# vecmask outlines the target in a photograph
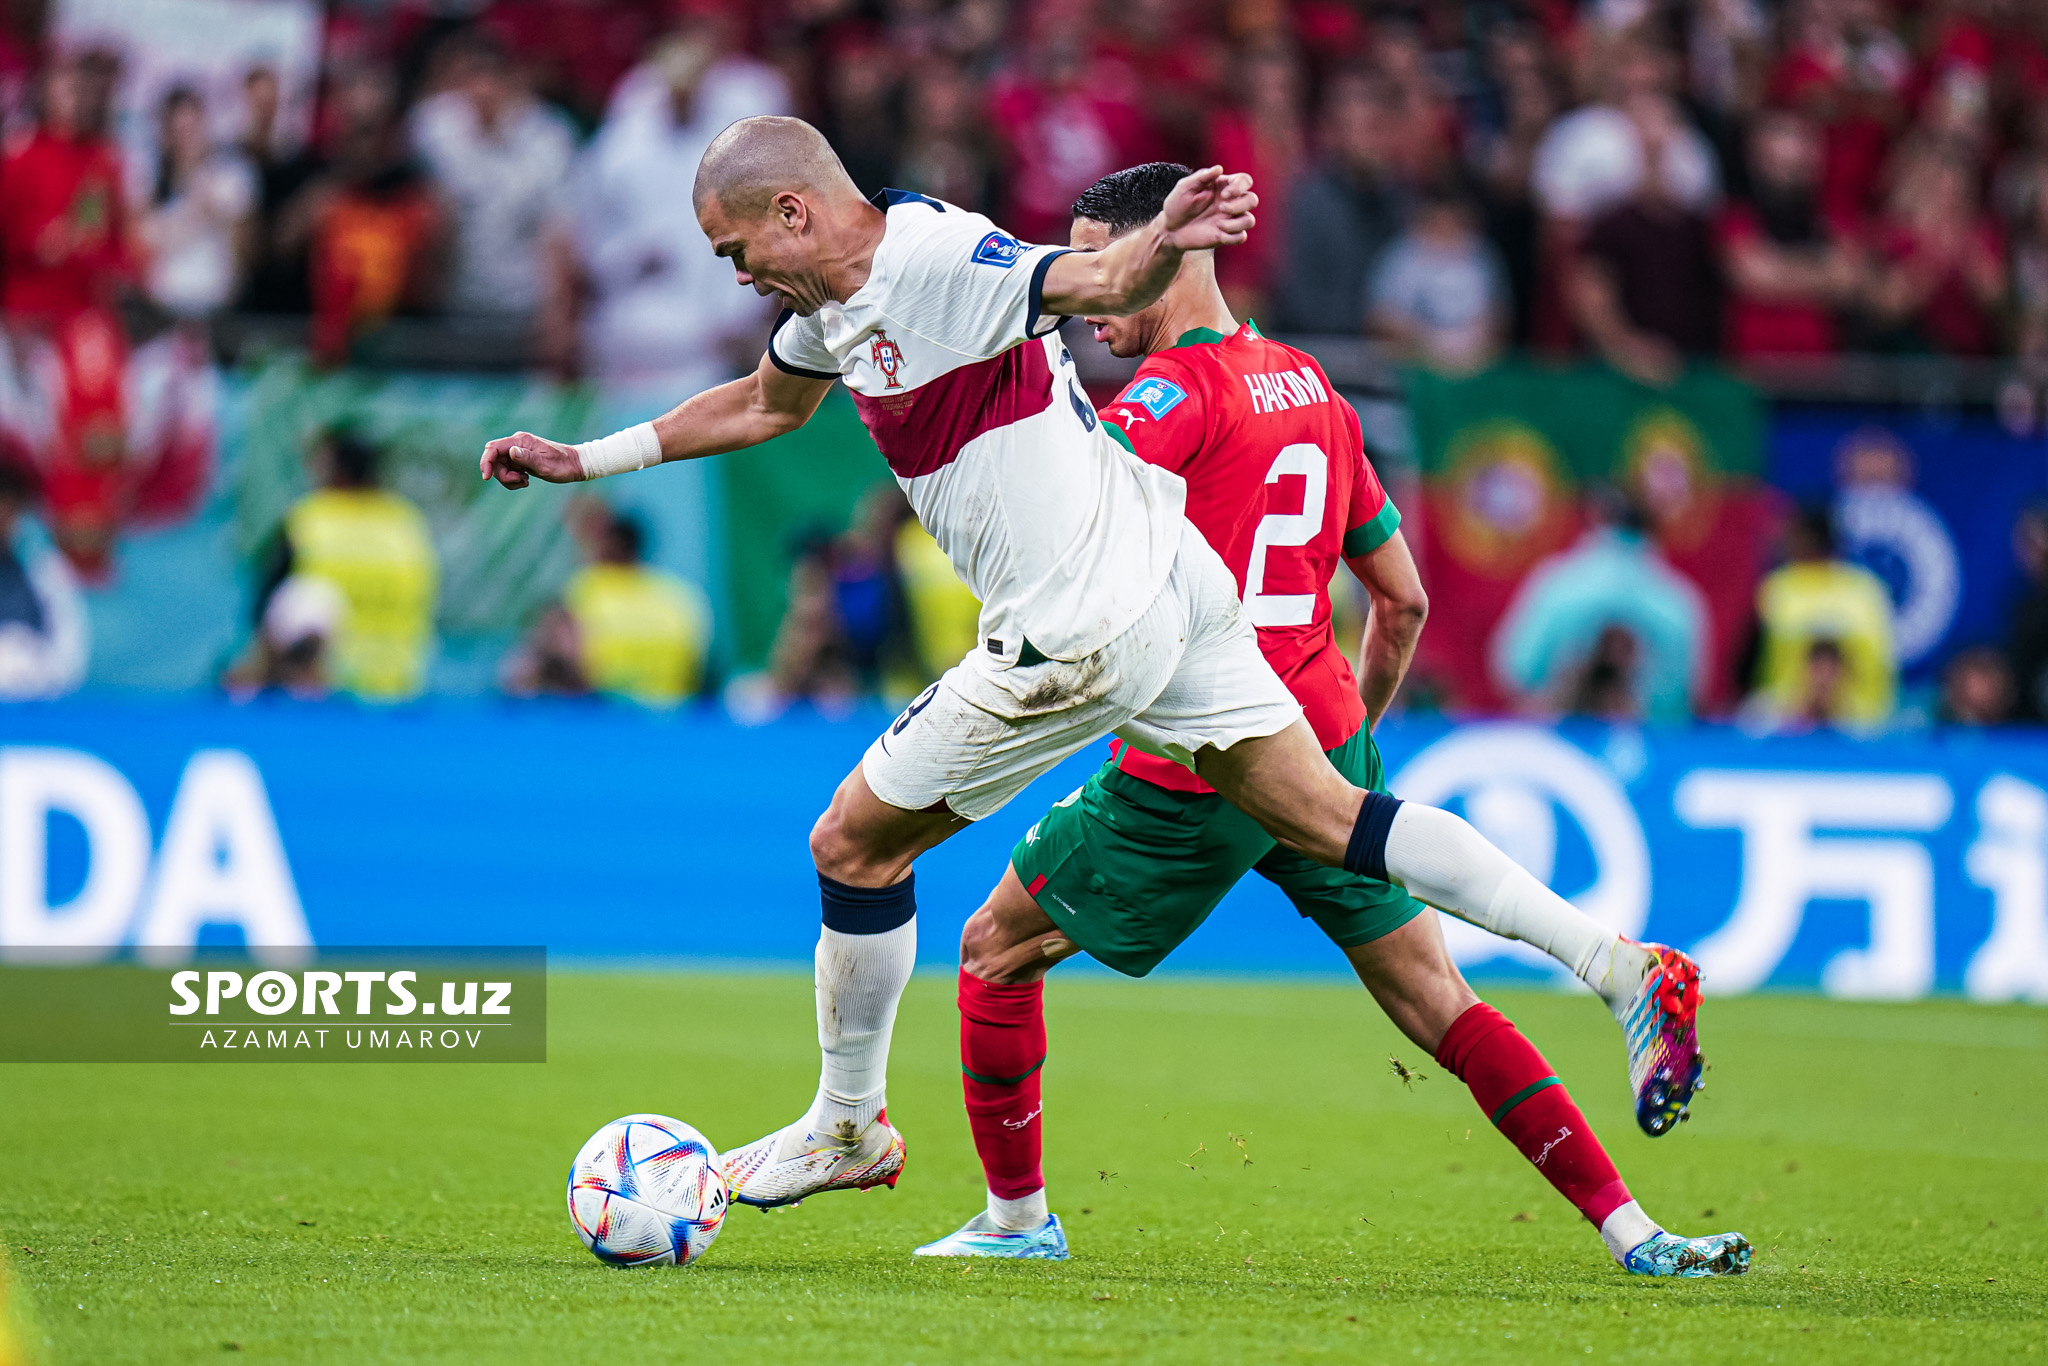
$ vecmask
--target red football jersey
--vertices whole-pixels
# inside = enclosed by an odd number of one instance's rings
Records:
[[[1328,587],[1341,559],[1365,555],[1383,544],[1399,526],[1399,516],[1366,458],[1356,410],[1334,391],[1314,358],[1266,338],[1249,322],[1228,338],[1206,328],[1189,332],[1173,347],[1146,358],[1132,383],[1099,414],[1112,432],[1144,460],[1180,473],[1187,483],[1186,514],[1231,569],[1267,660],[1300,702],[1323,748],[1334,748],[1356,735],[1366,718],[1353,673],[1335,641]],[[1122,770],[1176,791],[1208,791],[1208,786],[1178,764],[1113,742],[1114,763]]]

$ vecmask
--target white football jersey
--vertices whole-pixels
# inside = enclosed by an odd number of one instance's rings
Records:
[[[1180,540],[1186,488],[1179,476],[1138,459],[1105,434],[1056,329],[1062,319],[1041,314],[1046,268],[1065,248],[1021,244],[984,217],[920,195],[885,190],[887,223],[867,282],[844,303],[828,302],[809,318],[784,313],[768,346],[772,361],[787,372],[841,380],[921,521],[981,603],[980,637],[991,657],[1014,662],[1026,641],[1048,659],[1077,660],[1103,647],[1138,619],[1167,580]]]

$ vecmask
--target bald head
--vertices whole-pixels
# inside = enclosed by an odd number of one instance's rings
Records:
[[[779,116],[758,116],[740,120],[723,129],[701,158],[693,189],[693,209],[701,216],[708,201],[715,199],[723,213],[735,219],[750,219],[765,213],[777,194],[790,193],[823,203],[863,200],[861,194],[823,135],[801,119]]]

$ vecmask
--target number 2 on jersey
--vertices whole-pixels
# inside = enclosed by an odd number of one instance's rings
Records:
[[[1280,451],[1264,480],[1271,486],[1288,474],[1306,477],[1301,513],[1271,513],[1262,518],[1255,531],[1245,580],[1244,603],[1255,627],[1307,626],[1314,618],[1316,594],[1268,594],[1263,592],[1270,549],[1305,547],[1322,528],[1328,485],[1328,457],[1316,444],[1303,442],[1288,445]]]

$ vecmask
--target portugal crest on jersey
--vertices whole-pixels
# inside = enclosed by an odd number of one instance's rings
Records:
[[[876,368],[885,378],[886,388],[897,389],[902,387],[898,377],[903,363],[903,355],[897,344],[887,337],[884,331],[876,329],[871,345],[871,359]]]

